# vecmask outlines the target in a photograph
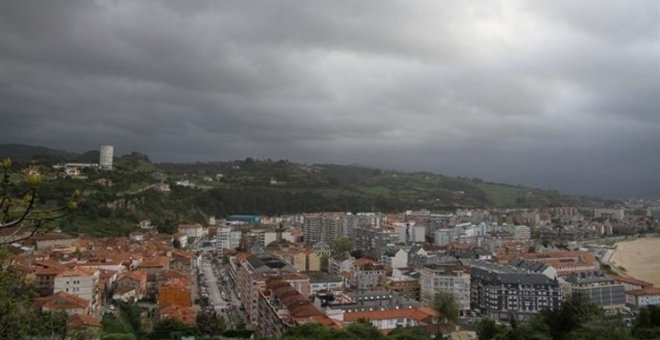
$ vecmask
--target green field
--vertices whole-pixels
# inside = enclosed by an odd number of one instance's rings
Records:
[[[483,191],[486,195],[489,201],[491,201],[494,205],[499,206],[516,206],[516,198],[525,196],[526,193],[530,191],[529,188],[509,186],[500,184],[482,183],[474,183],[475,186]]]

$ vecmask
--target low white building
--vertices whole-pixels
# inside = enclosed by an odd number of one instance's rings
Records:
[[[397,307],[388,309],[382,308],[371,308],[367,310],[354,311],[341,313],[332,313],[327,316],[341,322],[346,326],[351,323],[366,320],[379,330],[384,331],[388,331],[402,327],[412,327],[432,324],[437,314],[429,308],[425,307],[419,307],[401,308]]]
[[[329,258],[329,267],[328,272],[333,275],[339,275],[343,272],[350,272],[352,269],[353,263],[356,259],[348,253],[344,253],[342,254],[338,254],[334,256]]]
[[[201,224],[195,223],[197,224],[182,224],[178,225],[178,231],[180,232],[184,232],[189,237],[196,238],[200,238],[206,235],[206,230]]]
[[[173,241],[174,243],[174,240],[178,240],[179,243],[181,248],[186,248],[188,244],[188,235],[184,232],[178,232],[172,237],[174,238]]]
[[[394,256],[390,258],[392,268],[403,268],[408,267],[408,255],[409,257],[408,251],[403,248],[401,248],[396,252]]]
[[[660,288],[652,287],[650,288],[644,288],[646,289],[627,291],[626,294],[626,304],[634,306],[640,308],[652,305],[660,305]]]
[[[343,290],[344,286],[344,280],[340,277],[320,272],[313,273],[308,273],[309,278],[310,282],[310,295],[314,295],[321,291],[325,291],[330,292]]]

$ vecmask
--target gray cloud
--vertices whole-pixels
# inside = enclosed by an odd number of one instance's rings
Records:
[[[569,192],[615,196],[660,194],[660,4],[656,1],[601,1],[597,3],[568,1],[490,1],[478,4],[455,1],[280,1],[276,2],[172,1],[69,1],[47,2],[8,0],[0,5],[0,141],[41,144],[81,151],[111,142],[120,151],[142,150],[158,161],[217,160],[257,156],[312,162],[355,162],[388,168],[433,171],[558,189]]]

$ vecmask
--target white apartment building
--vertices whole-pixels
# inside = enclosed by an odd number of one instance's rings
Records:
[[[529,226],[523,225],[515,225],[511,227],[511,231],[514,239],[519,240],[529,240],[531,237],[531,230]]]
[[[423,267],[420,271],[420,291],[421,301],[426,304],[430,304],[437,293],[442,292],[450,293],[454,295],[460,310],[465,311],[470,309],[470,275],[460,263],[448,263],[446,264],[433,264]]]
[[[190,238],[200,238],[206,235],[207,231],[201,224],[181,224],[177,227],[179,232],[184,232]]]
[[[610,218],[616,220],[623,220],[624,218],[624,209],[620,208],[598,208],[594,209],[594,217],[597,218]]]
[[[53,293],[56,293],[62,291],[74,295],[92,302],[92,306],[96,305],[97,286],[99,278],[100,272],[98,269],[84,268],[75,267],[77,268],[69,269],[57,275],[54,280]]]
[[[217,242],[217,246],[219,250],[230,249],[234,249],[240,246],[240,244],[242,233],[239,231],[235,231],[232,227],[228,226],[218,227],[216,235]]]

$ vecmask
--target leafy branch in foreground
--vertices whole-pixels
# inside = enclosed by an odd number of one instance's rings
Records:
[[[40,174],[27,174],[24,185],[28,188],[22,190],[14,185],[10,178],[12,161],[9,159],[5,159],[0,162],[1,179],[0,180],[0,232],[12,229],[11,232],[5,234],[0,240],[0,245],[24,240],[33,236],[44,227],[47,222],[63,218],[73,214],[77,208],[81,194],[79,190],[75,190],[67,202],[62,206],[49,209],[38,209],[35,207],[42,180]]]

